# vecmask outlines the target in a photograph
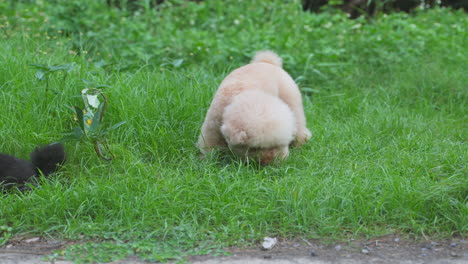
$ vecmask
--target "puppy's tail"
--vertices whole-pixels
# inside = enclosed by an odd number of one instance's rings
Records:
[[[31,161],[37,171],[37,174],[41,173],[46,176],[56,171],[59,167],[61,165],[65,162],[65,153],[64,146],[60,143],[56,143],[36,148],[31,154]]]
[[[275,53],[271,51],[265,50],[267,51],[260,51],[256,53],[251,62],[252,63],[262,62],[267,63],[280,67],[282,67],[282,59]]]

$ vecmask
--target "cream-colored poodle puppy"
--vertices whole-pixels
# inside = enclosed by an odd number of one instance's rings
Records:
[[[311,134],[306,125],[301,95],[297,85],[288,73],[282,69],[282,59],[272,51],[259,51],[254,57],[251,63],[236,69],[225,78],[220,85],[208,110],[197,144],[203,155],[215,148],[223,148],[228,147],[236,154],[245,158],[250,157],[265,164],[277,160],[285,159],[289,153],[289,145],[293,144],[297,146],[305,143],[310,139]]]

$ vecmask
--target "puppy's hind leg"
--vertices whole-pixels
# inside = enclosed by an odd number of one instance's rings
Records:
[[[222,135],[219,129],[220,125],[218,122],[214,121],[208,121],[203,124],[201,133],[199,137],[197,145],[200,150],[202,154],[206,154],[214,149],[218,147],[222,147],[226,146],[226,144]]]
[[[291,78],[287,78],[282,86],[280,86],[279,96],[290,108],[295,116],[297,132],[294,141],[291,143],[295,146],[299,146],[304,144],[311,138],[312,134],[306,126],[306,120],[302,101],[302,97],[300,93],[299,89],[295,83]]]
[[[216,148],[221,147],[226,147],[227,145],[222,134],[220,129],[222,121],[222,111],[218,110],[222,108],[212,106],[208,111],[204,122],[201,129],[201,133],[198,140],[197,146],[200,150],[203,155],[204,155]]]

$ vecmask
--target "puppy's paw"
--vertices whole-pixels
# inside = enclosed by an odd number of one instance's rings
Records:
[[[292,146],[300,146],[304,144],[312,137],[312,133],[306,128],[302,129],[304,130],[297,131],[299,132],[296,135],[296,137],[292,144],[294,145]]]

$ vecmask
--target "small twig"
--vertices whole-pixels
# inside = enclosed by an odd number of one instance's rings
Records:
[[[105,160],[110,161],[113,159],[106,156],[102,153],[102,150],[100,144],[98,140],[95,140],[94,144],[95,150],[99,157],[103,158]],[[111,154],[113,157],[112,153]]]
[[[300,239],[307,243],[310,247],[314,247],[313,246],[310,242],[303,238]]]
[[[106,96],[101,92],[102,93],[99,93],[102,97],[104,100],[104,105],[101,112],[99,119],[101,121],[102,121],[104,113],[105,113],[107,106],[108,100]]]

